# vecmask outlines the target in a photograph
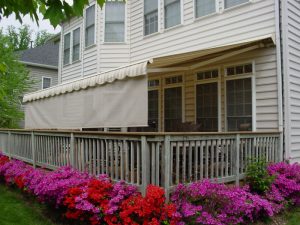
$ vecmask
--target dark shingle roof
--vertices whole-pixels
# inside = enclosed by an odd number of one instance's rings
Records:
[[[19,56],[19,60],[23,62],[33,63],[46,65],[53,66],[58,66],[59,50],[59,43],[55,43],[51,41],[49,41],[44,45],[37,47],[21,51],[16,52]]]

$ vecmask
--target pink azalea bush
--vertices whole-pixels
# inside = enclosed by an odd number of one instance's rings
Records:
[[[156,225],[164,224],[173,225],[197,224],[208,225],[247,224],[252,221],[272,216],[291,205],[300,206],[300,165],[281,163],[272,164],[267,167],[268,174],[274,178],[269,188],[263,194],[252,193],[248,185],[243,187],[229,186],[222,184],[213,183],[208,180],[199,181],[186,185],[180,183],[172,194],[170,203],[165,203],[164,190],[158,187],[149,185],[145,198],[138,192],[136,187],[127,184],[123,181],[114,184],[105,174],[96,177],[80,172],[69,167],[62,167],[55,171],[48,171],[41,169],[35,169],[26,163],[16,160],[11,160],[0,152],[0,180],[9,185],[13,185],[32,195],[36,196],[39,200],[60,209],[65,218],[95,225],[101,224]]]

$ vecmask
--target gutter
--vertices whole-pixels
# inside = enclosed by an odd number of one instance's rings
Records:
[[[58,70],[58,68],[59,67],[50,65],[35,63],[23,61],[18,61],[26,65],[30,66],[34,66],[44,68],[56,70]]]

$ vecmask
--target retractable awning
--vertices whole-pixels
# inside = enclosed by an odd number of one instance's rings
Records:
[[[271,34],[238,42],[212,48],[201,49],[191,52],[185,52],[176,54],[157,57],[151,59],[121,67],[92,76],[86,77],[58,85],[50,88],[25,95],[22,101],[26,103],[25,112],[25,127],[32,129],[70,129],[104,127],[130,127],[147,126],[148,120],[148,99],[147,74],[149,73],[188,70],[193,70],[208,64],[212,64],[221,60],[259,48],[264,47],[269,44],[274,44],[274,34]]]

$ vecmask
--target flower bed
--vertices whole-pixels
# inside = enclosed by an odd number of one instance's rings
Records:
[[[124,182],[113,183],[105,174],[95,177],[75,170],[69,167],[63,167],[55,171],[48,172],[41,169],[35,169],[19,160],[11,160],[0,153],[0,179],[8,185],[13,185],[32,195],[36,196],[39,200],[60,209],[64,218],[94,225],[101,224],[149,225],[170,224],[174,225],[197,224],[225,225],[230,224],[246,224],[252,221],[261,219],[265,217],[270,217],[284,209],[288,205],[300,205],[300,168],[298,164],[291,165],[284,163],[273,164],[268,166],[268,174],[275,177],[268,191],[262,194],[251,193],[249,186],[238,187],[212,183],[208,179],[187,185],[179,184],[172,195],[170,203],[166,203],[163,189],[152,185],[148,186],[146,195],[143,197],[137,190],[135,186],[128,185]]]

